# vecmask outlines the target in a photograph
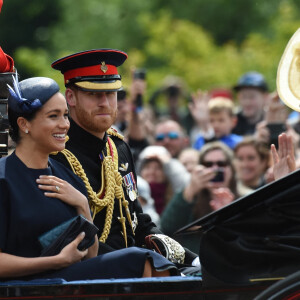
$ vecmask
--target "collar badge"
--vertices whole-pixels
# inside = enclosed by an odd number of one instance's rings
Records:
[[[127,171],[128,167],[128,163],[124,164],[121,164],[119,168],[120,171]]]

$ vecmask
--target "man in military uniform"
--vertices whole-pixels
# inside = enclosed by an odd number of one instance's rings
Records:
[[[126,247],[135,246],[142,247],[145,243],[145,237],[151,234],[157,234],[161,233],[149,216],[143,213],[137,197],[136,175],[132,156],[128,145],[123,141],[123,137],[109,127],[115,122],[117,110],[117,91],[122,87],[121,78],[117,69],[127,58],[127,54],[119,50],[105,49],[97,49],[73,54],[53,62],[52,67],[61,71],[64,76],[66,91],[66,98],[69,106],[71,127],[68,134],[69,140],[66,144],[66,150],[53,157],[60,161],[82,178],[87,187],[91,209],[94,215],[94,223],[100,230],[99,238],[100,244],[98,253],[103,253]],[[197,255],[186,249],[184,263],[190,264],[197,259]]]

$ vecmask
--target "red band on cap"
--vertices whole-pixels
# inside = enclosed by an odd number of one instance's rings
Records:
[[[98,65],[97,65],[86,67],[73,69],[65,72],[64,75],[64,79],[66,83],[66,81],[76,77],[90,76],[107,75],[118,75],[117,67],[113,65],[105,65],[106,68],[107,66],[107,71],[104,73],[101,68],[102,65],[100,64]]]
[[[0,73],[11,72],[13,72],[14,68],[14,62],[12,58],[13,57],[11,57],[5,53],[4,52],[0,46]]]

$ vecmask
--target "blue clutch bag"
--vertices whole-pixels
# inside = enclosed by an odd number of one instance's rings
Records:
[[[85,236],[78,246],[78,249],[82,251],[92,246],[95,240],[95,236],[99,230],[96,226],[81,215],[79,215],[65,222],[45,233],[39,237],[39,241],[42,247],[42,251],[40,256],[53,256],[59,254],[62,249],[76,238],[81,232],[85,232]]]

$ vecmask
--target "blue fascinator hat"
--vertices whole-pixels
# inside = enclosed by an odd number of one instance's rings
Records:
[[[13,76],[13,87],[8,85],[9,94],[8,97],[8,107],[13,111],[17,113],[31,113],[35,111],[41,107],[45,103],[55,94],[59,91],[59,87],[57,83],[53,79],[44,77],[34,77],[18,82],[18,75]]]

